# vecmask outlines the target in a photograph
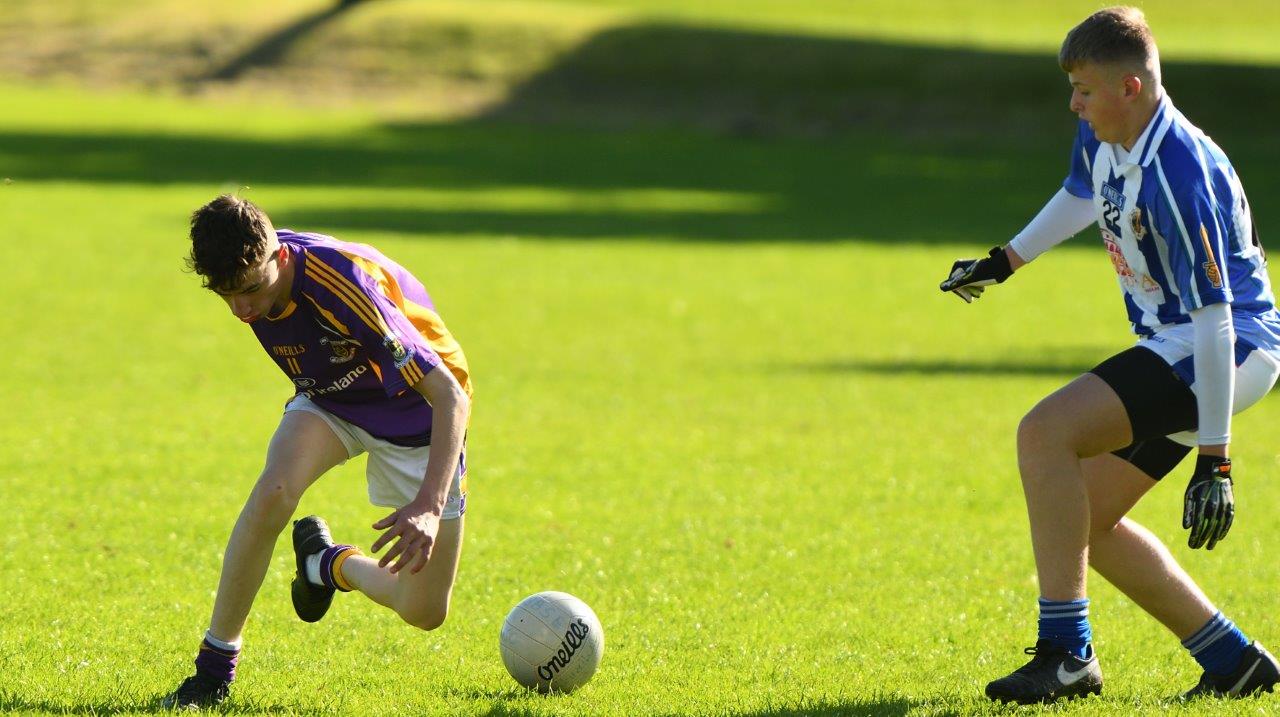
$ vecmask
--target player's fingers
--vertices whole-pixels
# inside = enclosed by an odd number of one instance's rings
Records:
[[[971,303],[972,300],[969,297],[962,289],[958,289],[953,291],[953,292],[967,303]]]
[[[407,545],[405,540],[401,538],[379,559],[379,567],[385,567],[394,560],[406,549]]]
[[[399,558],[391,568],[389,572],[397,573],[413,562],[416,558],[421,549],[416,542],[402,541],[402,543],[407,543]]]
[[[394,524],[399,513],[399,510],[396,510],[372,525],[373,529],[380,530],[387,528]]]
[[[419,556],[410,569],[413,575],[417,575],[426,565],[431,559],[431,545],[427,544],[419,553]]]
[[[400,531],[394,526],[381,534],[371,546],[371,550],[374,554],[378,552],[391,541],[400,536]]]

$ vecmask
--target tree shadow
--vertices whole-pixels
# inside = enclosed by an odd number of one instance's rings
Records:
[[[241,53],[204,74],[189,80],[188,85],[208,81],[234,81],[252,69],[280,64],[291,47],[305,36],[313,33],[323,26],[332,22],[358,4],[362,0],[344,0],[299,18],[269,34]]]
[[[13,180],[148,184],[250,185],[262,191],[284,186],[407,190],[406,197],[296,198],[267,206],[281,225],[326,232],[378,231],[459,236],[511,236],[561,240],[627,239],[724,242],[853,241],[896,244],[991,243],[1013,235],[1056,189],[1066,171],[1075,119],[1065,109],[1066,85],[1050,54],[1002,53],[895,43],[647,25],[605,30],[515,91],[507,102],[475,120],[440,123],[386,123],[339,136],[280,138],[241,136],[18,130],[0,133],[0,166]],[[1165,62],[1165,75],[1187,114],[1231,140],[1224,143],[1246,183],[1263,232],[1280,209],[1280,175],[1269,170],[1280,158],[1280,141],[1268,119],[1280,112],[1280,69]],[[654,190],[685,195],[708,193],[729,198],[720,206],[698,209],[609,200],[609,194]],[[530,189],[564,192],[563,202],[519,209],[479,205],[466,194]],[[432,201],[411,195],[416,190],[456,192],[455,202]],[[1249,111],[1221,98],[1249,97]]]
[[[742,135],[828,135],[859,128],[915,137],[984,137],[1004,143],[1019,137],[1065,136],[1069,146],[1076,120],[1067,109],[1069,87],[1052,50],[1032,53],[849,38],[653,23],[606,28],[518,87],[486,116],[525,122],[537,119],[605,126],[661,123],[710,127]],[[1235,64],[1169,61],[1163,63],[1166,86],[1189,116],[1217,130],[1268,132],[1266,118],[1280,111],[1280,96],[1258,90],[1280,84],[1280,68]],[[1223,97],[1249,98],[1224,104]]]

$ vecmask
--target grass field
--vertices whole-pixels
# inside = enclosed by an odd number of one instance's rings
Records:
[[[287,598],[293,558],[282,540],[254,611],[229,712],[277,714],[638,715],[942,715],[997,713],[979,695],[985,681],[1018,665],[1034,636],[1036,584],[1012,448],[1016,422],[1039,398],[1130,341],[1108,261],[1088,234],[1045,257],[971,307],[935,289],[950,261],[1005,239],[1052,193],[1064,170],[1071,125],[1059,87],[1020,93],[1047,72],[1028,49],[1052,45],[1054,30],[1014,44],[1017,29],[1090,10],[1063,1],[1041,14],[1023,7],[994,29],[981,13],[954,27],[920,24],[916,37],[873,12],[836,42],[800,22],[845,10],[830,1],[784,21],[763,1],[732,26],[730,3],[621,2],[546,5],[568,16],[661,18],[667,40],[736,26],[717,40],[750,58],[763,29],[818,53],[791,66],[843,57],[835,76],[880,109],[812,133],[793,120],[815,106],[838,120],[824,81],[796,90],[785,77],[686,73],[669,64],[661,78],[687,78],[677,112],[628,125],[582,122],[591,102],[525,122],[519,88],[482,118],[421,121],[376,106],[302,111],[276,103],[15,81],[0,86],[0,202],[8,280],[0,285],[8,344],[0,388],[0,503],[8,508],[0,560],[7,587],[0,609],[0,712],[79,715],[146,712],[187,673],[212,603],[223,547],[290,390],[248,332],[182,268],[188,212],[218,192],[242,187],[282,225],[374,243],[421,277],[468,354],[476,380],[467,543],[449,623],[425,634],[352,594],[316,627],[297,622]],[[1268,401],[1235,420],[1238,524],[1219,551],[1188,551],[1180,527],[1182,470],[1135,511],[1250,635],[1280,645],[1275,603],[1280,543],[1280,404]],[[1241,24],[1247,43],[1194,47],[1190,3],[1167,4],[1174,44],[1189,53],[1169,78],[1237,162],[1266,233],[1280,212],[1277,144],[1266,111],[1280,78],[1262,22]],[[1103,699],[1025,713],[1262,715],[1280,709],[1275,699],[1178,707],[1169,699],[1199,676],[1176,640],[1100,579],[1093,581],[1094,628],[1108,681]],[[524,595],[551,588],[576,594],[595,608],[607,632],[606,658],[596,680],[574,695],[544,698],[519,690],[504,672],[495,643],[504,614]],[[339,536],[368,548],[380,510],[367,504],[358,460],[320,481],[299,510],[324,514]],[[995,84],[976,104],[926,70],[899,86],[859,85],[855,68],[867,54],[917,69],[950,60]],[[778,131],[717,131],[698,95],[727,76],[749,97],[769,99]],[[896,121],[924,89],[952,132]],[[535,3],[484,4],[513,24],[543,17]],[[30,2],[23,22],[71,22]],[[626,35],[605,56],[625,58]],[[1252,83],[1258,99],[1228,92]]]

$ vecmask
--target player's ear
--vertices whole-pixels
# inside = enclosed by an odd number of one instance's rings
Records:
[[[1137,75],[1126,75],[1123,79],[1123,94],[1126,99],[1135,99],[1141,94],[1143,86],[1143,80]]]
[[[287,264],[290,254],[286,246],[282,242],[277,250],[277,259],[281,266],[282,265]]]

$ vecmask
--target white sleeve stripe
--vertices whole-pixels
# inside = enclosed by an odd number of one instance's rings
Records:
[[[1158,178],[1172,214],[1184,241],[1190,266],[1190,285],[1196,307],[1203,306],[1195,278],[1195,260],[1196,256],[1194,246],[1184,224],[1182,217],[1164,172],[1159,156],[1157,155],[1154,161]],[[1176,276],[1170,276],[1170,283],[1176,283]]]
[[[1168,287],[1179,303],[1181,313],[1185,314],[1189,313],[1180,291],[1173,271],[1168,258],[1167,240],[1152,223],[1151,230],[1158,241],[1154,242],[1157,255],[1160,261],[1160,266],[1164,273]]]
[[[1213,244],[1213,256],[1206,257],[1208,261],[1212,261],[1218,266],[1220,279],[1223,285],[1223,290],[1230,291],[1229,277],[1226,264],[1227,248],[1225,244],[1226,236],[1215,215],[1214,220],[1216,238]],[[1204,157],[1202,144],[1195,142],[1197,156],[1208,193],[1211,207],[1216,207],[1220,206],[1217,201],[1209,171],[1208,165]]]

